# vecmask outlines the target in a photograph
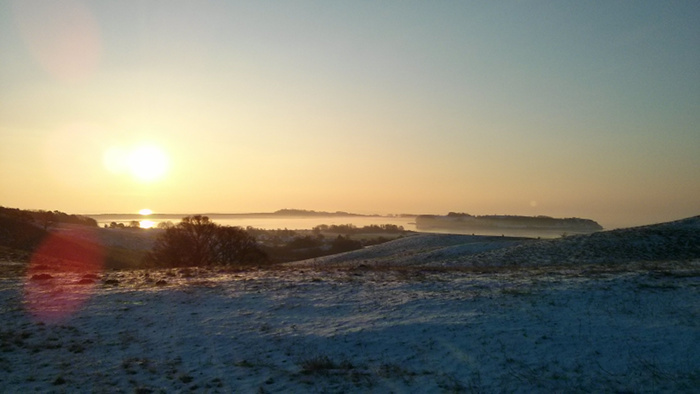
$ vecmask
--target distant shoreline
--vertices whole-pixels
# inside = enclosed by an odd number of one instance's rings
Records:
[[[147,215],[141,215],[137,213],[127,214],[126,213],[85,215],[95,220],[103,227],[113,222],[127,224],[134,221],[148,221],[150,226],[156,226],[160,222],[177,222],[186,216],[203,215],[223,225],[269,229],[286,228],[298,230],[309,229],[322,224],[350,224],[361,227],[372,224],[390,224],[399,225],[410,231],[433,233],[500,235],[553,238],[568,234],[578,234],[596,232],[604,228],[591,219],[569,218],[563,219],[541,216],[534,217],[503,215],[474,216],[466,214],[451,213],[445,216],[433,215],[397,214],[381,215],[377,214],[367,215],[340,211],[332,212],[292,209],[283,209],[273,212],[241,213],[206,213],[188,214],[154,213]]]
[[[423,215],[416,217],[416,226],[418,230],[443,230],[472,231],[476,232],[485,231],[498,231],[517,232],[524,231],[547,232],[569,232],[583,234],[604,230],[602,226],[590,219],[574,218],[556,218],[545,216],[488,215],[484,216],[475,216],[467,214],[451,213],[445,216]]]
[[[280,210],[273,212],[235,213],[154,213],[147,215],[142,215],[138,213],[110,213],[88,214],[82,214],[82,216],[90,217],[96,219],[108,217],[113,218],[121,218],[128,219],[136,217],[153,218],[174,218],[172,217],[182,218],[188,216],[198,215],[207,216],[211,218],[269,218],[292,217],[303,218],[332,217],[336,218],[340,217],[379,218],[416,218],[419,214],[388,214],[384,215],[376,214],[359,214],[339,211],[335,212],[292,210]]]

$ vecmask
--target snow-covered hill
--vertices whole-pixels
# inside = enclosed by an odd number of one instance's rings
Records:
[[[463,256],[516,245],[528,240],[521,238],[440,234],[417,234],[408,237],[350,252],[292,263],[289,265],[304,266],[332,266],[351,267],[360,265],[373,266],[418,266],[439,264],[450,261],[459,256]]]
[[[358,251],[295,263],[296,265],[327,266],[355,266],[362,265],[446,267],[538,266],[553,265],[607,263],[620,263],[640,261],[664,261],[700,259],[700,216],[666,223],[573,236],[556,239],[541,240],[505,237],[428,234],[420,234]]]
[[[700,216],[672,222],[575,236],[558,239],[525,243],[480,254],[459,256],[453,260],[440,263],[444,266],[531,266],[573,264],[622,263],[641,261],[657,261],[690,260],[700,258]]]

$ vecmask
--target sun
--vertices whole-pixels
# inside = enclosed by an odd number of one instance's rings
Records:
[[[148,183],[159,180],[165,176],[169,168],[170,163],[169,158],[165,151],[156,145],[143,144],[127,148],[117,146],[113,146],[106,150],[103,156],[103,163],[106,169],[112,173],[118,175],[122,175],[129,174],[136,180],[141,182]]]
[[[153,213],[151,209],[144,208],[144,209],[139,210],[139,214],[145,216],[151,215]]]
[[[130,173],[137,179],[144,182],[149,182],[157,180],[163,177],[167,171],[169,164],[166,154],[159,148],[155,146],[140,146],[131,151],[127,158],[127,163]]]

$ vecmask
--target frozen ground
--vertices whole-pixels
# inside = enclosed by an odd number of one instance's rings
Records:
[[[357,251],[298,262],[290,264],[299,267],[356,267],[360,266],[377,267],[450,267],[454,268],[477,267],[539,267],[551,265],[618,264],[641,261],[700,260],[700,216],[677,221],[645,226],[544,240],[507,237],[428,234],[420,234]]]
[[[700,382],[700,217],[672,223],[545,241],[489,237],[418,235],[355,252],[292,264],[266,271],[232,272],[205,270],[115,271],[92,274],[62,273],[36,267],[23,276],[22,264],[0,261],[0,392],[123,392],[127,393],[188,392],[368,392],[385,393],[472,392],[697,392]]]
[[[78,276],[56,276],[49,281],[25,284],[21,277],[1,280],[0,391],[10,392],[397,392],[694,392],[700,384],[700,261],[680,263],[634,264],[622,268],[610,266],[508,269],[481,272],[447,271],[338,269],[328,270],[293,269],[242,273],[199,271],[116,272],[107,274],[93,285],[77,285]],[[42,323],[38,317],[55,305],[58,297],[85,301],[72,316],[50,315],[54,323]],[[31,291],[54,294],[43,306],[26,300]]]

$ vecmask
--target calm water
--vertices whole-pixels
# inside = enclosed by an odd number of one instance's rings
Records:
[[[276,229],[309,230],[318,225],[324,224],[329,225],[338,225],[351,224],[357,227],[373,225],[391,224],[401,226],[406,230],[424,232],[416,228],[415,217],[395,217],[387,216],[375,217],[353,216],[347,217],[327,216],[309,217],[254,215],[233,215],[213,214],[208,216],[213,221],[221,225],[243,227],[241,228],[251,227],[271,230]],[[176,225],[185,215],[158,215],[142,216],[137,214],[131,215],[123,214],[119,215],[96,215],[90,216],[98,222],[99,226],[109,225],[111,222],[122,223],[128,226],[132,220],[140,222],[142,227],[156,227],[159,223],[169,221]],[[485,235],[553,238],[561,237],[561,230],[543,231],[522,230],[501,228],[503,229],[483,230],[478,230],[477,235]],[[431,230],[430,232],[438,233],[473,234],[473,230],[466,229],[463,231],[453,230]]]
[[[336,225],[351,224],[357,227],[363,227],[369,225],[391,224],[404,227],[405,230],[416,231],[415,217],[338,217],[334,216],[306,217],[263,216],[245,215],[208,215],[211,220],[221,225],[234,226],[245,228],[249,226],[264,229],[275,229],[308,230],[318,225],[324,224],[329,225]],[[176,225],[185,215],[153,215],[149,216],[133,215],[96,215],[91,217],[95,219],[101,227],[112,222],[128,224],[132,221],[150,221],[154,227],[159,223],[169,221]]]

